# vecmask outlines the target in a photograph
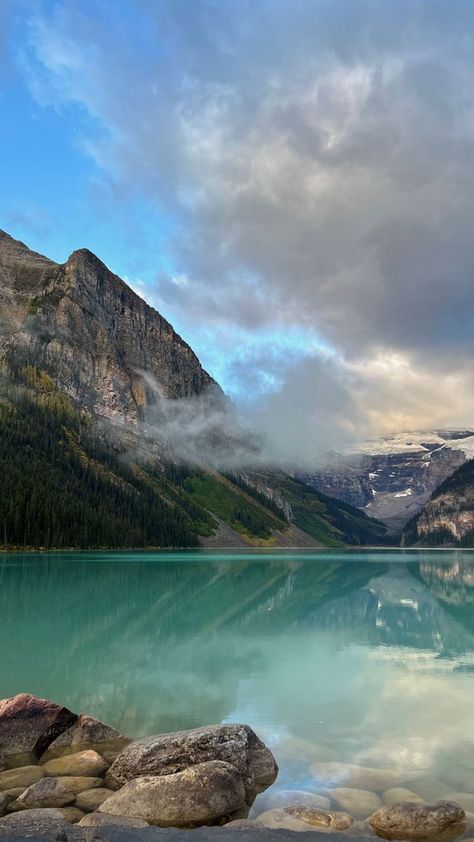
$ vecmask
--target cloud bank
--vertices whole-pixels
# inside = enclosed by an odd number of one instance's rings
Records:
[[[474,350],[474,171],[472,166],[474,133],[474,5],[468,0],[243,0],[125,0],[113,8],[92,0],[86,6],[66,1],[30,7],[26,41],[18,49],[31,92],[44,105],[80,107],[85,115],[81,143],[121,199],[146,198],[167,228],[168,271],[161,272],[151,297],[197,347],[214,342],[238,380],[241,399],[254,381],[271,383],[252,415],[252,422],[268,429],[277,452],[291,444],[306,459],[337,440],[405,428],[471,424],[474,420],[472,358]],[[307,351],[274,353],[273,337],[293,329],[308,340]],[[250,348],[242,371],[242,352],[231,352],[229,336]]]

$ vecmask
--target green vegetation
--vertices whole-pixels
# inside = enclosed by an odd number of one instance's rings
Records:
[[[440,484],[431,495],[426,507],[430,510],[436,509],[436,501],[447,493],[453,498],[447,507],[443,504],[443,514],[449,520],[450,515],[454,516],[460,512],[474,512],[474,460],[469,460],[462,465],[449,477]],[[420,544],[424,546],[456,546],[466,548],[474,548],[474,530],[467,531],[461,538],[457,540],[450,529],[445,527],[434,529],[420,536],[418,532],[418,522],[423,511],[410,520],[405,527],[403,537],[405,545]]]
[[[34,401],[28,392],[18,390],[13,401],[0,391],[0,469],[2,480],[0,487],[0,544],[11,547],[81,547],[196,546],[197,533],[193,519],[189,514],[164,499],[152,482],[124,462],[98,437],[87,417],[73,410],[67,398],[55,389],[54,385],[44,373],[31,368],[23,371],[25,384],[34,382],[38,392]]]

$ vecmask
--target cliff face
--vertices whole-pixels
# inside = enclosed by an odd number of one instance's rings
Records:
[[[474,546],[474,459],[467,462],[456,471],[451,477],[441,484],[417,516],[406,527],[403,538],[405,544],[436,545],[454,546],[458,545],[467,546]]]
[[[395,531],[399,531],[407,522],[419,512],[435,489],[474,454],[474,434],[470,431],[436,431],[407,433],[362,445],[359,453],[346,456],[334,456],[330,464],[302,479],[316,489],[359,508],[370,516],[379,518]]]
[[[81,406],[110,420],[133,421],[143,417],[145,408],[156,401],[157,390],[167,398],[185,398],[197,396],[209,389],[221,396],[220,388],[201,366],[195,354],[158,312],[148,305],[94,255],[85,249],[74,252],[65,264],[60,265],[32,252],[23,244],[0,231],[0,355],[8,362],[25,359],[50,373],[59,387]]]

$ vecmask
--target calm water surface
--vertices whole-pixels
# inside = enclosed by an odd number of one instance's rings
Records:
[[[402,780],[421,779],[427,797],[447,794],[440,791],[474,793],[474,556],[467,552],[230,553],[0,555],[0,698],[26,691],[55,700],[108,721],[132,737],[223,721],[246,721],[272,746],[281,770],[276,786],[316,790],[319,786],[310,765],[316,761],[334,761],[399,770]],[[466,807],[474,813],[474,795]]]

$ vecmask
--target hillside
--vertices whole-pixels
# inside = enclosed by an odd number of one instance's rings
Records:
[[[405,545],[474,547],[474,460],[470,460],[459,468],[437,488],[420,513],[408,523],[404,531],[402,539]]]
[[[174,407],[195,406],[218,419],[225,416],[227,402],[220,388],[204,370],[190,347],[174,332],[173,328],[89,251],[75,252],[64,265],[55,264],[4,234],[0,234],[0,469],[4,478],[0,491],[0,545],[11,547],[56,547],[263,546],[335,546],[382,543],[386,528],[349,506],[331,499],[280,472],[223,472],[203,459],[191,462],[176,450],[176,436],[170,441],[161,432]],[[236,442],[226,429],[205,429],[200,444],[231,451]],[[240,430],[239,448],[243,448],[244,431]],[[179,427],[182,415],[173,419]]]

